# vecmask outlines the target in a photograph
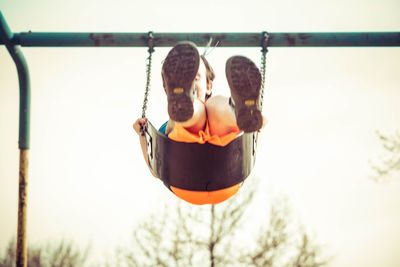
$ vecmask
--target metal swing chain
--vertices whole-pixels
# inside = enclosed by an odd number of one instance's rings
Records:
[[[261,71],[260,69],[261,75],[261,88],[260,99],[260,103],[261,111],[263,107],[264,91],[265,84],[266,68],[266,55],[268,51],[268,48],[269,36],[268,32],[263,32],[262,40],[261,44],[262,48],[261,53],[262,51],[261,60]]]
[[[262,51],[261,60],[261,64],[260,68],[261,76],[261,83],[260,102],[260,110],[262,111],[263,107],[264,91],[265,86],[266,66],[266,55],[268,51],[269,34],[268,33],[264,31],[262,34],[261,47],[262,45],[261,53]],[[254,132],[253,135],[253,147],[252,156],[255,157],[256,155],[257,148],[258,142],[258,132]]]
[[[155,50],[154,49],[154,43],[153,32],[150,31],[148,34],[148,38],[147,42],[148,46],[148,52],[149,54],[147,59],[146,68],[146,84],[144,96],[142,109],[142,113],[141,117],[145,119],[146,114],[148,99],[149,93],[151,86],[151,75],[152,59],[152,55]]]

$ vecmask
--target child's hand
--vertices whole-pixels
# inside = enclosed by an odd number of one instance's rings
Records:
[[[138,135],[141,135],[141,130],[142,126],[144,126],[147,122],[147,118],[140,118],[138,119],[137,119],[133,125],[133,128]]]
[[[263,121],[262,128],[260,129],[262,129],[266,126],[268,121],[266,116],[264,114],[262,117]]]

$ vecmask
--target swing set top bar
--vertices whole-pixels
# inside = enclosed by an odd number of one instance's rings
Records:
[[[149,33],[100,33],[78,32],[23,32],[21,33],[14,33],[11,40],[11,44],[29,47],[148,47]],[[400,32],[321,32],[299,33],[284,33],[277,32],[273,33],[268,33],[269,37],[268,46],[271,47],[370,47],[393,46],[400,46]],[[162,33],[152,32],[154,47],[171,47],[180,41],[191,41],[195,43],[199,46],[206,46],[211,41],[211,46],[226,47],[256,47],[262,45],[263,36],[263,32],[246,33]],[[1,40],[0,44],[4,44]]]

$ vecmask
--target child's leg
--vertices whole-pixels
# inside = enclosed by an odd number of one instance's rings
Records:
[[[231,98],[235,111],[237,124],[242,131],[247,132],[251,132],[258,131],[263,125],[263,118],[261,112],[260,94],[261,86],[261,73],[255,64],[248,58],[241,56],[233,56],[226,62],[226,75],[231,93]]]
[[[233,131],[231,130],[238,128],[235,115],[234,110],[229,104],[229,98],[219,95],[214,96],[207,100],[206,105],[210,134],[213,135],[223,136]]]
[[[195,45],[189,42],[182,42],[173,47],[168,54],[162,66],[162,74],[165,88],[168,100],[168,112],[171,120],[178,122],[185,122],[193,118],[195,106],[193,102],[195,97],[195,85],[194,81],[199,68],[200,58],[198,51]]]
[[[185,128],[190,132],[195,133],[196,133],[205,128],[206,118],[207,120],[206,108],[204,104],[204,103],[197,99],[195,99],[193,103],[193,115],[190,119],[183,122],[176,122],[174,123],[180,125]]]
[[[197,48],[193,43],[187,42],[182,42],[174,46],[168,54],[164,62],[162,69],[162,74],[165,88],[168,100],[168,111],[172,124],[174,123],[183,127],[189,131],[189,132],[196,133],[205,128],[206,118],[206,112],[204,104],[195,97],[195,80],[198,70],[199,70],[200,58]],[[169,128],[171,130],[172,126],[171,124]]]
[[[211,134],[222,136],[229,133],[238,128],[246,132],[258,131],[262,127],[264,119],[261,114],[260,107],[261,74],[255,64],[248,58],[240,56],[234,56],[229,59],[226,64],[226,74],[231,93],[231,99],[221,96],[216,96],[209,99],[206,104],[208,120]]]

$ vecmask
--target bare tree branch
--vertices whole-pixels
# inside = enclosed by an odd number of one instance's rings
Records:
[[[251,251],[246,252],[241,254],[240,261],[248,266],[274,266],[275,261],[279,258],[282,249],[284,249],[288,244],[288,212],[285,205],[278,208],[273,206],[270,211],[270,216],[269,223],[266,227],[261,230],[259,236],[257,240],[257,244],[256,248]]]
[[[382,181],[386,177],[392,174],[400,171],[400,131],[396,131],[393,135],[390,136],[377,132],[378,137],[382,144],[385,154],[384,158],[378,163],[372,164],[372,167],[376,174],[371,177],[376,181]]]
[[[221,204],[208,206],[196,206],[181,204],[174,209],[166,208],[164,214],[157,217],[152,217],[141,224],[134,232],[134,241],[131,247],[125,249],[124,255],[117,266],[182,266],[186,267],[195,266],[227,267],[232,266],[264,266],[278,267],[285,266],[304,267],[325,266],[327,261],[320,261],[317,246],[311,246],[307,235],[303,234],[301,246],[297,246],[289,241],[289,227],[290,220],[286,202],[279,205],[275,204],[271,207],[269,222],[260,231],[251,248],[246,250],[236,237],[237,232],[241,230],[241,225],[247,208],[251,203],[255,195],[256,187],[251,187],[241,191],[240,195]],[[291,251],[292,258],[287,257],[287,251]]]
[[[61,241],[56,243],[50,243],[44,246],[30,246],[28,249],[28,267],[77,267],[84,266],[87,258],[89,249],[87,247],[82,253],[78,248],[74,246],[72,242]],[[16,246],[13,238],[9,243],[4,256],[0,257],[0,267],[8,267],[15,266],[16,257],[15,250]]]
[[[319,247],[315,246],[317,245],[312,244],[307,234],[303,233],[300,245],[298,247],[297,254],[290,263],[287,267],[316,267],[325,266],[329,263],[330,259],[322,259],[322,258]]]

